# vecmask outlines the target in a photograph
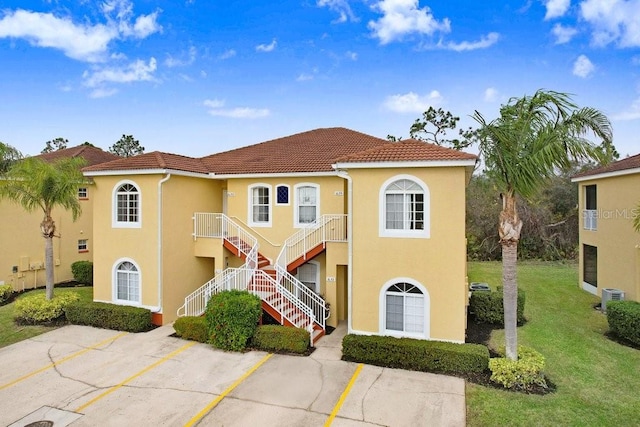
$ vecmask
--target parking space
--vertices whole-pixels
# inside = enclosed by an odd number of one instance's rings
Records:
[[[263,352],[231,353],[215,350],[204,344],[187,342],[170,336],[174,330],[167,326],[144,334],[127,334],[82,326],[68,326],[0,350],[0,425],[22,426],[37,420],[52,420],[56,427],[71,426],[173,425],[242,426],[248,425],[279,426],[452,425],[465,425],[464,381],[456,378],[348,363],[340,360],[340,330],[322,339],[310,357],[271,355]]]

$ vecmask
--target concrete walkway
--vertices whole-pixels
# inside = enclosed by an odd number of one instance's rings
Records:
[[[321,340],[310,357],[275,355],[254,351],[241,354],[222,352],[204,344],[187,342],[170,336],[174,331],[169,325],[144,334],[125,334],[114,331],[71,325],[1,349],[0,356],[0,425],[23,426],[38,420],[52,420],[55,427],[80,426],[166,425],[239,426],[255,425],[266,426],[465,426],[464,380],[454,377],[384,368],[341,361],[341,341],[346,329],[343,325]]]

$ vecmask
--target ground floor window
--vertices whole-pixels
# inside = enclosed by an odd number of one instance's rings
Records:
[[[585,244],[583,247],[583,281],[588,284],[594,287],[597,287],[598,280],[597,275],[597,247]]]
[[[304,264],[297,268],[296,278],[312,291],[319,294],[319,265],[314,262],[309,262]]]
[[[429,338],[429,296],[425,288],[418,283],[409,279],[388,282],[382,289],[380,299],[381,333],[390,335],[411,336],[423,338]]]
[[[140,303],[140,273],[138,268],[132,261],[123,261],[118,263],[115,268],[115,297],[117,300],[135,303]]]

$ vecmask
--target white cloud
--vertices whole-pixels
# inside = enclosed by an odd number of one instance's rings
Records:
[[[334,12],[338,13],[339,17],[332,22],[336,23],[343,23],[349,20],[353,22],[358,21],[358,19],[353,13],[347,0],[317,0],[316,5],[319,7],[327,7]]]
[[[277,46],[277,42],[275,38],[274,38],[271,43],[267,45],[265,44],[261,44],[256,46],[256,51],[263,52],[269,52],[273,51],[276,47]]]
[[[491,87],[490,87],[485,90],[484,95],[484,101],[487,102],[495,102],[498,98],[498,92],[495,88]]]
[[[96,69],[91,72],[86,71],[83,75],[85,82],[85,86],[92,88],[99,88],[106,83],[129,83],[139,81],[155,81],[153,73],[156,71],[157,63],[156,59],[152,57],[147,64],[142,60],[137,60],[124,67],[107,67]]]
[[[577,76],[582,78],[586,78],[590,76],[593,72],[595,68],[593,64],[586,55],[580,55],[574,63],[573,68],[573,74]]]
[[[636,99],[628,109],[612,116],[613,121],[614,120],[627,121],[640,119],[640,98]]]
[[[211,100],[204,100],[203,105],[209,108],[208,113],[213,116],[218,116],[232,118],[242,118],[253,119],[266,117],[270,115],[270,110],[266,109],[259,109],[246,107],[224,108],[225,104],[226,104],[224,100],[215,99]]]
[[[414,92],[410,92],[405,94],[398,94],[387,97],[383,104],[386,109],[396,112],[403,113],[421,113],[428,109],[431,106],[435,106],[441,104],[443,98],[437,90],[433,90],[428,95],[420,96]]]
[[[552,30],[552,33],[556,39],[555,44],[563,44],[568,43],[578,32],[576,28],[570,27],[566,27],[560,24],[555,24]]]
[[[154,33],[163,30],[157,21],[160,11],[156,11],[148,15],[141,15],[133,20],[133,4],[127,0],[117,0],[103,3],[101,9],[107,22],[91,24],[86,20],[81,23],[73,22],[72,18],[67,16],[57,16],[52,13],[46,13],[34,12],[21,9],[6,12],[0,21],[0,38],[13,38],[24,39],[34,46],[38,47],[58,49],[70,58],[86,62],[103,62],[109,59],[109,45],[115,40],[119,40],[131,37],[139,39],[145,38]]]
[[[38,47],[54,48],[62,51],[67,56],[80,61],[95,62],[101,60],[108,49],[108,45],[117,35],[117,31],[113,28],[100,24],[93,26],[73,23],[70,18],[57,17],[49,13],[41,13],[22,10],[7,13],[0,21],[0,38],[21,38],[26,40],[31,44]]]
[[[441,43],[438,44],[438,47],[447,49],[459,52],[466,51],[488,48],[494,44],[499,40],[499,34],[495,32],[491,32],[485,36],[482,36],[480,40],[472,42],[465,41],[458,43],[450,42],[445,44]]]
[[[570,0],[545,0],[546,13],[544,19],[547,20],[564,16],[568,10],[570,6]]]
[[[99,88],[92,90],[89,96],[95,99],[100,98],[104,98],[109,97],[117,93],[117,89],[113,88]]]
[[[383,16],[377,20],[368,22],[368,27],[379,40],[381,44],[387,44],[394,41],[401,40],[404,36],[414,33],[430,35],[436,32],[441,32],[445,33],[450,32],[450,21],[446,18],[441,21],[436,20],[428,7],[419,8],[418,0],[381,0],[371,6],[373,10],[382,14]]]
[[[616,41],[620,47],[636,47],[640,46],[640,0],[585,0],[580,5],[580,11],[581,17],[592,26],[592,43],[597,46],[605,46]]]
[[[355,61],[358,59],[358,55],[356,52],[348,51],[346,53],[346,57],[351,60]]]
[[[313,80],[314,78],[314,76],[312,74],[302,73],[296,78],[296,81],[300,82]]]
[[[175,58],[171,55],[167,55],[167,59],[165,61],[165,65],[170,68],[175,67],[179,67],[191,65],[195,62],[197,55],[197,49],[192,45],[187,52],[182,54],[180,58]]]
[[[224,60],[229,59],[235,56],[236,56],[237,52],[233,49],[228,49],[220,55],[218,57],[219,59]]]

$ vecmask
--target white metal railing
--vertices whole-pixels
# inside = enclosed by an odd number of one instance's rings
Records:
[[[224,214],[220,213],[195,213],[193,218],[194,224],[194,239],[200,238],[223,238],[230,241],[233,244],[241,251],[243,255],[248,256],[251,249],[255,246],[257,251],[258,240],[250,233]]]
[[[586,230],[596,231],[597,227],[598,211],[596,210],[583,210],[583,228]]]
[[[347,215],[323,215],[315,221],[301,229],[286,240],[277,259],[276,264],[285,267],[298,258],[305,257],[310,250],[321,244],[328,242],[347,242]]]

